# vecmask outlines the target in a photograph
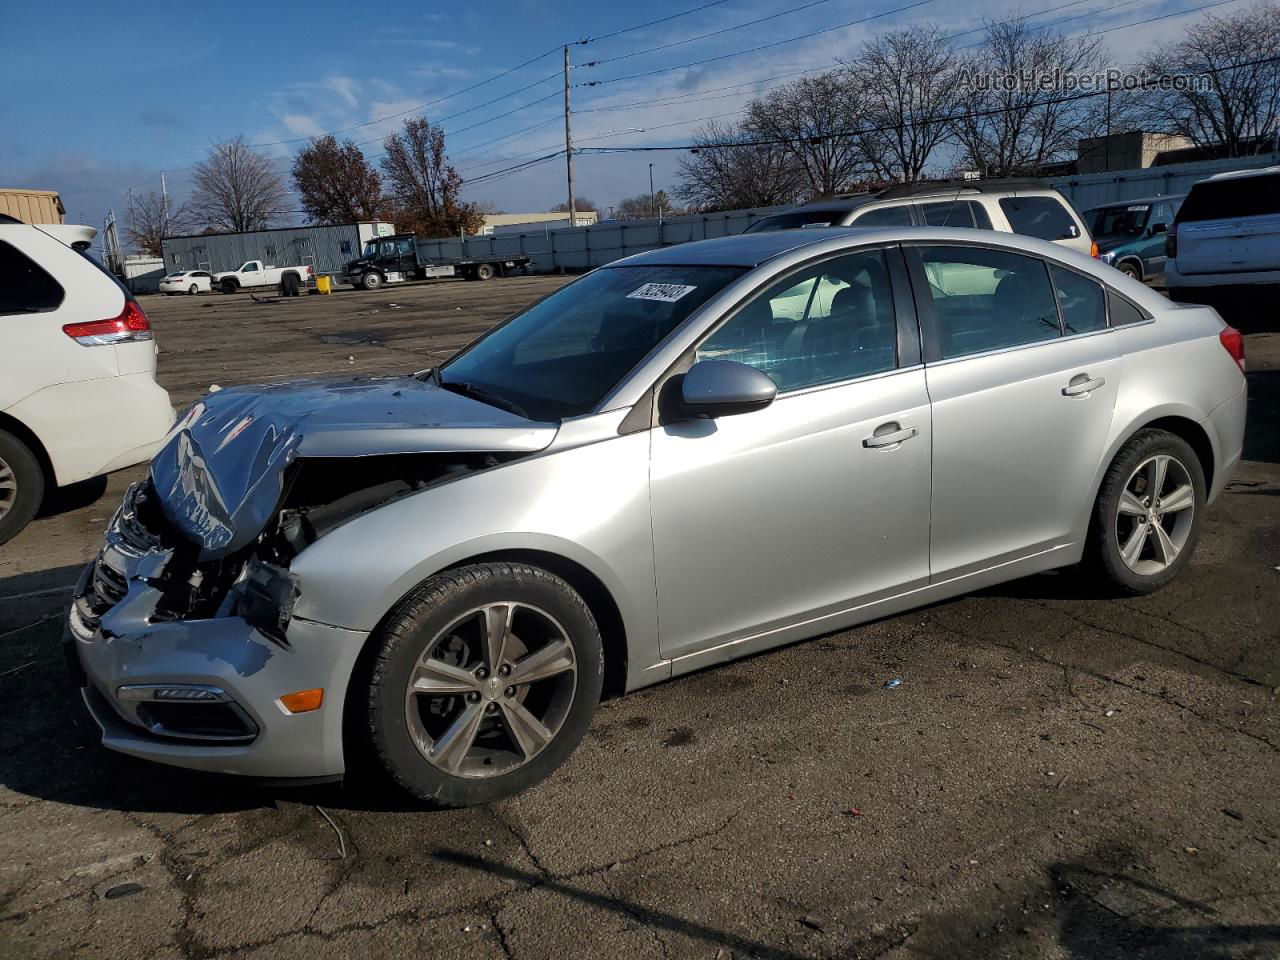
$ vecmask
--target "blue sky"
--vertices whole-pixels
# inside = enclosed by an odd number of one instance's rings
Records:
[[[563,146],[558,52],[465,95],[450,94],[569,41],[598,36],[700,6],[707,0],[654,0],[646,4],[513,0],[492,4],[397,4],[384,8],[318,1],[286,9],[263,3],[193,14],[166,2],[37,4],[0,0],[7,36],[0,107],[0,185],[58,189],[71,220],[99,226],[110,207],[123,219],[128,191],[158,190],[163,169],[172,196],[182,201],[189,191],[190,169],[213,141],[242,134],[275,159],[283,174],[297,145],[278,143],[342,128],[373,157],[382,138],[402,121],[387,117],[444,97],[424,112],[445,125],[450,153],[463,174],[473,178]],[[730,122],[748,99],[778,83],[767,78],[833,64],[875,33],[913,23],[931,22],[952,33],[980,26],[983,18],[1001,19],[1057,6],[1065,0],[930,0],[915,9],[756,53],[572,91],[575,140],[579,146],[685,142],[707,116]],[[575,84],[658,70],[758,46],[905,6],[910,0],[820,0],[806,10],[701,40],[572,72]],[[576,63],[635,53],[794,8],[807,0],[727,0],[686,16],[570,49]],[[650,161],[658,189],[674,186],[675,153],[576,157],[577,190],[602,208],[647,190]],[[564,158],[467,188],[465,197],[515,212],[544,210],[565,198]],[[1097,30],[1199,5],[1205,0],[1082,0],[1072,8],[1032,19],[1035,24],[1076,17],[1058,28],[1068,33]],[[1179,33],[1195,15],[1110,33],[1106,39],[1121,62],[1152,42]],[[396,20],[377,21],[377,8],[395,14]],[[627,104],[661,98],[669,102],[636,107]],[[520,94],[511,92],[555,74]]]

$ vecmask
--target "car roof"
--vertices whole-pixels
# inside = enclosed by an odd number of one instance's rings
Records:
[[[1186,194],[1167,195],[1128,199],[1107,203],[1097,204],[1086,209],[1095,210],[1143,204],[1151,204],[1178,201],[1185,199]]]
[[[1280,165],[1261,168],[1220,173],[1207,178],[1208,181],[1218,181],[1220,180],[1272,175],[1280,174]]]
[[[843,234],[863,235],[884,234],[888,240],[890,232],[873,228],[850,228],[818,228],[789,230],[744,234],[683,243],[647,251],[607,265],[611,267],[621,265],[631,266],[652,265],[692,265],[754,267],[782,254]]]

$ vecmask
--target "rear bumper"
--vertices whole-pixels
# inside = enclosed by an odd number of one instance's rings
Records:
[[[49,456],[59,487],[146,461],[159,449],[176,416],[167,393],[147,371],[128,375],[58,384],[39,391],[4,411],[21,422],[39,438]]]
[[[147,563],[144,557],[130,561],[127,594],[92,627],[87,627],[73,600],[64,635],[68,661],[91,715],[101,730],[103,746],[121,753],[189,769],[270,779],[331,778],[343,774],[343,709],[348,682],[366,635],[295,618],[288,628],[287,643],[273,642],[240,618],[232,616],[190,621],[150,622],[159,592],[138,579],[138,563]],[[279,702],[280,695],[318,687],[325,689],[321,708],[292,715]],[[196,733],[180,711],[194,709],[240,724],[210,737],[207,727]],[[93,564],[83,574],[74,599],[86,594]],[[190,691],[199,691],[204,701],[183,700]]]
[[[1220,494],[1233,475],[1242,456],[1247,410],[1247,385],[1243,385],[1238,394],[1214,409],[1202,423],[1211,437],[1216,439],[1215,445],[1217,456],[1213,480],[1206,499],[1211,502]]]

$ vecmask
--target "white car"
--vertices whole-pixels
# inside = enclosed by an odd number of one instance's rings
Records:
[[[1180,207],[1167,236],[1165,277],[1170,299],[1185,302],[1212,303],[1230,294],[1252,297],[1280,287],[1280,165],[1265,168],[1224,173],[1195,183]]]
[[[212,292],[212,276],[208,271],[198,270],[187,270],[172,273],[163,278],[159,284],[159,291],[167,295],[207,293]]]
[[[156,346],[147,316],[116,279],[85,253],[97,232],[90,227],[66,225],[26,225],[9,216],[0,216],[0,544],[14,537],[36,513],[47,489],[79,482],[148,460],[160,447],[175,418],[167,393],[155,380]]]

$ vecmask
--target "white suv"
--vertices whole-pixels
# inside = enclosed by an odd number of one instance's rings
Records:
[[[155,382],[156,348],[148,319],[130,294],[105,270],[85,254],[96,232],[90,227],[65,225],[27,225],[7,216],[0,216],[0,544],[10,539],[33,518],[48,488],[74,483],[147,460],[159,448],[175,417],[167,393]]]
[[[1166,239],[1166,282],[1171,300],[1208,303],[1213,295],[1260,290],[1264,286],[1280,286],[1280,165],[1266,168],[1226,173],[1195,183],[1180,207]]]
[[[793,228],[843,226],[874,227],[919,225],[964,227],[1015,233],[1050,241],[1096,257],[1097,249],[1084,222],[1059,192],[1036,179],[995,178],[983,180],[932,181],[898,185],[874,192],[840,195],[830,200],[817,201],[764,218],[746,229],[751,233]]]

